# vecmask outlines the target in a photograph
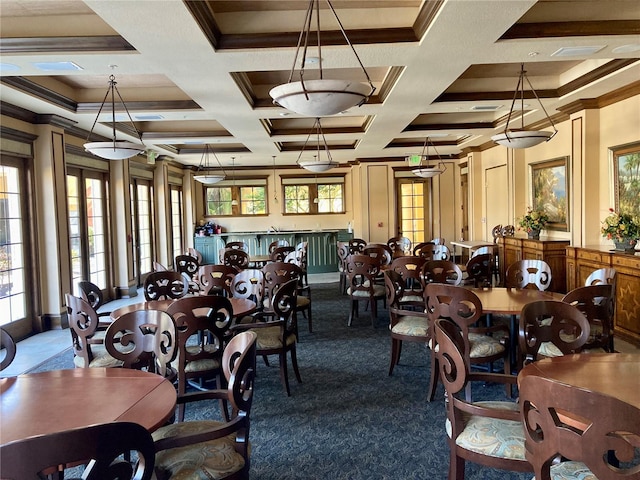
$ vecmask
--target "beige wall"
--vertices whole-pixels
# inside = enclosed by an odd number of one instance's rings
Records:
[[[517,220],[531,203],[531,178],[530,167],[532,163],[568,156],[570,168],[570,232],[543,231],[549,238],[568,239],[575,245],[599,244],[606,245],[611,244],[601,237],[599,230],[601,221],[607,214],[609,208],[614,206],[613,174],[610,148],[640,141],[640,96],[636,96],[600,109],[581,110],[572,114],[570,119],[557,125],[558,133],[553,139],[538,146],[523,150],[512,150],[499,146],[473,155],[474,204],[470,222],[476,232],[483,232],[481,220],[491,208],[497,208],[498,202],[509,202],[511,220],[515,226]],[[507,165],[510,184],[507,196],[504,192],[484,194],[484,185],[487,170],[498,165]],[[478,212],[478,192],[482,192],[483,203],[482,210]]]

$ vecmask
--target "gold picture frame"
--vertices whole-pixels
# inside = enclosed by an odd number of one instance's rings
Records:
[[[614,207],[616,212],[629,214],[636,219],[640,219],[640,203],[637,198],[640,198],[640,142],[635,142],[624,146],[611,148],[613,165],[614,199],[615,203]]]
[[[550,218],[546,228],[548,230],[568,231],[569,219],[569,200],[570,196],[569,169],[569,157],[566,156],[531,164],[532,206],[534,210],[544,210]]]

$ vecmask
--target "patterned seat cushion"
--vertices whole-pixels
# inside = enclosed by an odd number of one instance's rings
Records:
[[[95,368],[103,367],[108,368],[122,367],[125,362],[113,358],[105,349],[104,345],[96,344],[91,345],[91,351],[93,355],[93,359],[90,363],[88,367]],[[81,368],[85,368],[85,363],[83,357],[75,355],[73,360],[76,367]]]
[[[374,297],[382,297],[386,295],[385,287],[381,285],[374,284],[373,287]],[[356,290],[353,294],[354,297],[358,297],[369,298],[369,292],[361,290]],[[347,290],[347,294],[351,295],[351,286]]]
[[[469,415],[466,419],[464,430],[456,437],[456,444],[464,449],[488,456],[513,459],[525,461],[524,430],[521,421],[502,420],[474,415]],[[511,402],[475,402],[474,404],[492,408],[519,411],[518,404]],[[451,434],[450,425],[447,423],[447,433]]]
[[[179,448],[165,450],[157,453],[155,466],[158,479],[221,479],[241,470],[245,464],[244,458],[235,449],[235,433],[223,438]],[[183,422],[162,427],[152,434],[154,441],[180,434],[194,434],[223,424],[213,421],[198,421],[196,422]]]
[[[411,316],[403,316],[391,329],[391,331],[396,334],[408,336],[426,337],[428,328],[427,320],[425,317]]]
[[[551,466],[550,472],[552,480],[597,480],[596,476],[592,473],[584,463],[572,461],[566,461],[555,465]]]
[[[409,294],[402,296],[399,301],[399,303],[413,302],[418,303],[423,303],[424,299],[422,295],[418,295]]]
[[[505,346],[500,343],[498,339],[488,335],[473,333],[469,333],[470,354],[470,358],[478,358],[496,355],[505,351]]]
[[[270,327],[266,328],[262,328],[253,330],[257,335],[257,341],[256,345],[258,350],[282,348],[281,335],[279,327]],[[286,344],[291,345],[296,342],[296,338],[295,334],[290,334],[286,339]]]

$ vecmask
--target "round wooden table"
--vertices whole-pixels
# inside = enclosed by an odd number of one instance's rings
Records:
[[[542,291],[530,289],[519,289],[499,287],[493,287],[489,288],[470,288],[478,297],[482,304],[484,312],[490,314],[505,314],[510,315],[510,333],[511,363],[512,371],[515,372],[517,368],[516,364],[519,332],[518,317],[524,305],[535,301],[544,300],[562,300],[565,294],[546,291]]]
[[[116,309],[111,312],[111,319],[114,320],[124,314],[127,313],[140,310],[155,310],[166,311],[168,308],[175,300],[159,300],[155,301],[149,301],[127,305]],[[250,300],[241,298],[232,298],[229,299],[233,309],[233,314],[235,317],[248,315],[256,309],[256,303]]]
[[[573,354],[543,359],[526,365],[518,375],[518,381],[529,375],[533,375],[551,379],[566,384],[598,392],[618,399],[640,409],[640,354],[604,353],[589,353],[587,354]]]
[[[78,369],[55,370],[0,379],[0,408],[2,423],[0,440],[2,444],[36,435],[53,433],[100,423],[119,421],[137,422],[152,432],[163,425],[174,413],[177,395],[172,383],[159,375],[137,370],[118,368],[76,368]]]

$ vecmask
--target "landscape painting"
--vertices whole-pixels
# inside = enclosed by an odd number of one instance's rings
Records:
[[[629,146],[617,149],[613,149],[614,175],[615,210],[620,213],[626,213],[632,215],[636,220],[640,220],[640,143],[636,143]]]
[[[555,159],[549,160],[537,163],[531,165],[532,181],[532,206],[534,210],[542,210],[546,212],[549,217],[549,222],[546,229],[568,231],[568,210],[569,184],[567,174],[569,157],[562,157]]]

